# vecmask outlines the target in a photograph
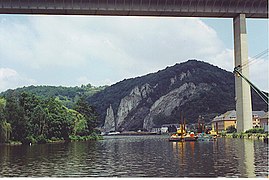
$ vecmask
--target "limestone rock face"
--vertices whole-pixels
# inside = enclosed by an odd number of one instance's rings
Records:
[[[114,117],[114,112],[112,106],[109,107],[108,106],[103,129],[107,132],[112,131],[136,129],[146,129],[150,131],[154,126],[154,118],[158,115],[162,114],[165,117],[169,117],[174,110],[178,107],[182,106],[185,102],[193,98],[201,92],[210,90],[210,86],[205,83],[201,83],[197,85],[191,82],[183,84],[179,87],[170,91],[166,94],[153,101],[149,94],[155,90],[149,84],[145,84],[140,87],[137,86],[132,89],[129,94],[121,99],[117,112]],[[188,73],[185,73],[180,76],[189,76]],[[176,81],[176,77],[172,78]],[[153,87],[157,87],[156,85]]]
[[[117,127],[119,127],[127,116],[130,111],[136,108],[142,99],[142,96],[140,91],[138,87],[136,86],[130,93],[127,97],[126,95],[123,99],[122,98],[120,104],[118,108],[117,117]]]
[[[115,125],[115,121],[113,109],[111,105],[111,103],[109,108],[107,108],[107,110],[105,120],[104,126],[103,128],[105,132],[115,131],[116,130],[115,127],[116,129]]]
[[[181,81],[185,78],[191,76],[191,74],[189,70],[186,72],[182,72],[179,76],[179,80],[181,80]]]
[[[174,78],[170,78],[170,86],[174,84],[177,80],[177,76],[172,77]]]
[[[154,126],[154,122],[153,121],[155,116],[161,114],[167,117],[171,115],[172,111],[176,108],[181,106],[182,105],[188,100],[192,99],[196,94],[202,91],[207,91],[211,88],[205,84],[200,84],[197,86],[193,83],[185,83],[181,86],[171,91],[167,94],[163,96],[162,96],[151,106],[149,114],[145,117],[144,121],[143,128],[149,130]]]
[[[142,85],[140,90],[142,97],[143,98],[147,98],[149,94],[153,91],[149,84],[145,83],[147,84],[144,84],[143,87]]]
[[[189,61],[181,63],[147,75],[123,80],[106,88],[102,91],[88,98],[89,102],[96,108],[100,118],[100,127],[102,127],[107,131],[127,131],[146,130],[150,131],[155,127],[160,127],[164,124],[177,123],[182,111],[187,121],[191,123],[195,123],[201,114],[208,122],[217,114],[235,108],[234,97],[234,75],[231,73],[210,64],[195,60],[189,60]]]
[[[143,128],[144,118],[149,112],[149,108],[144,106],[141,107],[136,109],[128,116],[120,126],[121,130],[138,130],[138,129],[142,130]]]
[[[153,121],[154,116],[158,115],[159,114],[164,114],[165,116],[169,116],[174,109],[182,104],[184,100],[183,101],[183,96],[191,96],[191,95],[195,90],[196,86],[192,83],[186,83],[181,86],[180,87],[173,90],[167,94],[163,96],[162,96],[151,106],[149,114],[145,117],[143,127],[145,129],[151,129],[154,124]]]
[[[146,99],[146,101],[150,101],[150,99],[147,99],[148,95],[152,92],[152,89],[149,84],[145,84],[140,87],[140,88],[137,86],[132,89],[129,95],[128,95],[121,99],[120,103],[117,109],[118,109],[117,113],[115,118],[114,115],[113,110],[111,106],[107,109],[107,113],[105,119],[105,123],[103,128],[106,132],[109,130],[119,130],[122,125],[127,123],[124,122],[129,114],[137,108],[138,106],[142,101],[142,100]],[[144,114],[145,111],[140,109],[140,111],[136,113],[138,114]],[[136,119],[133,114],[133,116],[128,119]]]

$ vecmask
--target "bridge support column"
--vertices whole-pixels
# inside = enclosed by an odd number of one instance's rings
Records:
[[[238,76],[235,77],[236,106],[237,124],[237,130],[238,132],[242,132],[252,128],[252,110],[251,99],[250,86],[245,80]],[[237,17],[233,18],[234,38],[234,49],[235,67],[244,65],[244,64],[248,63],[248,49],[247,42],[246,21],[245,14],[239,14]],[[248,66],[246,66],[241,70],[240,70],[242,74],[248,78],[249,76],[249,71]]]

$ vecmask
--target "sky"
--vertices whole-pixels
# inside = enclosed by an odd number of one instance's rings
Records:
[[[0,92],[14,88],[33,85],[78,86],[89,83],[95,86],[111,85],[124,79],[145,75],[191,59],[195,59],[207,62],[229,71],[233,71],[234,65],[233,42],[233,25],[232,19],[208,18],[179,18],[135,17],[83,16],[7,15],[0,15]],[[268,91],[268,55],[258,59],[252,59],[258,54],[268,49],[268,20],[260,19],[247,19],[248,47],[249,59],[253,62],[250,66],[250,80],[260,89]]]

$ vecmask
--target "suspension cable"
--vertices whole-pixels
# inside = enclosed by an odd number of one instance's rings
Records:
[[[262,91],[258,88],[251,82],[242,74],[240,73],[239,68],[241,67],[235,67],[234,69],[234,73],[235,73],[241,76],[251,87],[261,98],[269,107],[269,99],[268,95],[267,95]]]
[[[263,51],[257,54],[253,57],[249,58],[249,59],[248,61],[241,65],[240,69],[246,68],[247,67],[254,63],[255,63],[260,59],[265,57],[268,56],[269,49],[268,48]]]

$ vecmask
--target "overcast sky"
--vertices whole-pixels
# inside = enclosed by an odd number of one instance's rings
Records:
[[[233,28],[231,19],[181,18],[124,17],[77,16],[33,16],[11,15],[0,15],[0,92],[8,89],[31,85],[79,86],[90,83],[95,86],[110,85],[127,78],[144,75],[190,59],[195,59],[205,61],[229,71],[233,70],[234,63],[233,50]],[[253,57],[268,48],[268,20],[250,19],[247,23],[249,58]],[[250,66],[250,78],[253,83],[263,90],[268,91],[268,55],[255,61]]]

